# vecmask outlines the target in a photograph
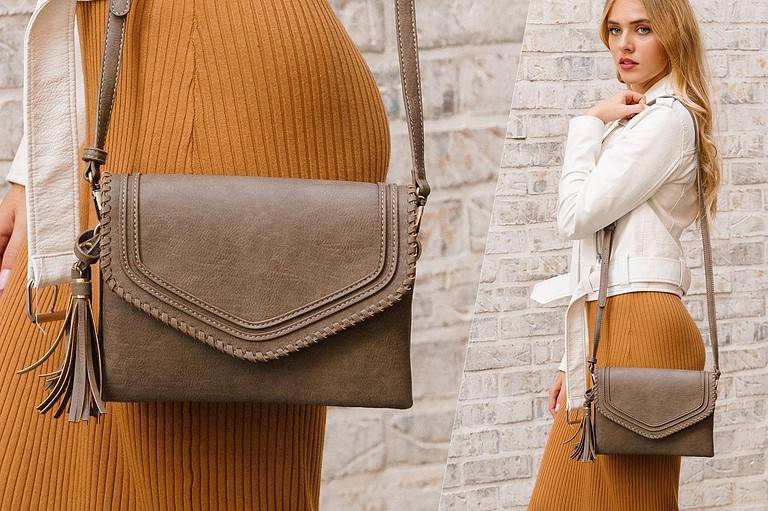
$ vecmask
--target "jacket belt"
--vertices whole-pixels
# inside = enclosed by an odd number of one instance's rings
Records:
[[[677,286],[687,293],[691,279],[690,271],[682,258],[677,259],[656,257],[647,257],[631,256],[627,254],[624,258],[611,258],[608,275],[608,285],[621,284],[625,285],[635,282],[662,282],[672,284]],[[599,291],[599,265],[595,265],[594,270],[589,273],[588,277],[593,291]]]
[[[630,256],[619,258],[612,258],[608,275],[608,285],[622,284],[626,285],[635,282],[664,282],[678,286],[686,293],[691,281],[690,271],[682,259]],[[573,295],[575,289],[571,283],[571,273],[565,273],[536,283],[530,296],[536,303],[545,304],[558,299]],[[599,264],[595,264],[591,270],[588,276],[591,291],[597,291],[599,287]]]
[[[531,294],[531,299],[543,305],[557,299],[570,296],[570,301],[566,310],[565,329],[565,349],[567,370],[565,376],[567,395],[566,403],[568,416],[572,410],[583,406],[587,380],[586,357],[591,341],[588,336],[587,320],[585,303],[587,295],[599,288],[599,262],[592,265],[589,272],[572,288],[570,272],[536,283]],[[681,296],[687,292],[691,279],[690,271],[683,258],[643,257],[628,255],[624,257],[611,258],[608,277],[608,286],[620,284],[630,284],[634,282],[661,282],[675,285],[682,290]]]

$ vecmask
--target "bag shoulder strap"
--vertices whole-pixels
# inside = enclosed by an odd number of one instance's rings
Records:
[[[412,154],[412,180],[415,187],[419,205],[424,206],[430,191],[425,172],[423,115],[414,0],[394,0],[397,37],[397,44],[402,91]],[[109,10],[107,17],[96,116],[95,134],[93,145],[84,149],[82,160],[87,162],[84,178],[92,185],[96,210],[100,219],[99,186],[100,168],[106,161],[107,154],[104,149],[117,85],[125,33],[126,18],[130,10],[131,0],[110,0]]]
[[[697,160],[697,183],[701,238],[703,248],[706,290],[708,323],[713,355],[713,364],[716,382],[721,374],[719,367],[719,354],[714,294],[711,246],[709,232],[708,217],[706,213],[702,183],[702,172],[699,153],[700,137],[697,118],[686,104],[679,98],[673,95],[661,95],[646,103],[646,107],[655,103],[659,97],[670,97],[678,101],[686,108],[693,119]],[[595,372],[597,348],[599,340],[601,320],[605,308],[610,255],[616,221],[603,228],[603,240],[605,233],[610,233],[610,237],[607,250],[604,243],[601,244],[599,256],[601,267],[598,298],[598,304],[591,356],[588,361],[590,373]]]

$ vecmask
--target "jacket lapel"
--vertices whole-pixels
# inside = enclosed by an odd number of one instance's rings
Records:
[[[604,130],[601,140],[601,142],[604,141],[607,136],[619,125],[618,120],[619,122],[619,118],[609,122]]]
[[[674,95],[674,90],[672,87],[672,82],[671,73],[657,82],[644,94],[646,98],[646,104],[660,96],[670,95]],[[619,125],[625,125],[636,117],[634,117],[629,121],[625,121],[622,119],[613,120],[606,124],[601,141],[604,141],[607,136]]]

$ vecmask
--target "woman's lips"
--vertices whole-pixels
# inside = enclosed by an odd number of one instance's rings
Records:
[[[625,60],[627,61],[620,62],[620,67],[625,70],[628,70],[633,68],[639,64],[630,60]]]

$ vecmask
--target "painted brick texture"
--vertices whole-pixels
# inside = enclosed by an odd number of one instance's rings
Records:
[[[321,509],[380,511],[433,511],[437,508],[480,269],[522,37],[528,0],[418,0],[416,4],[426,128],[426,164],[432,190],[422,224],[423,254],[418,266],[413,311],[413,337],[414,407],[405,411],[331,408],[326,437]],[[381,0],[332,0],[332,4],[366,58],[380,87],[390,118],[393,150],[388,180],[406,183],[410,178],[410,155],[399,84],[392,2]]]

